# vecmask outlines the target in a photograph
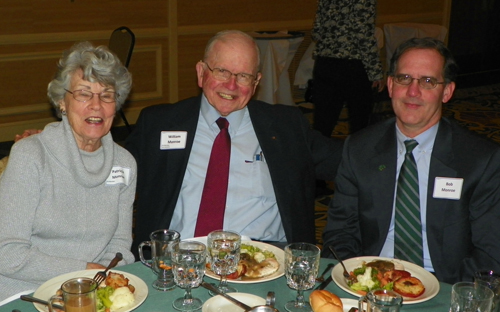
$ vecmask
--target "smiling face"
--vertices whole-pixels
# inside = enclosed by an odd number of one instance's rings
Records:
[[[389,95],[392,100],[392,106],[397,117],[396,121],[399,128],[405,135],[412,138],[423,132],[439,122],[442,114],[442,103],[448,102],[452,96],[455,86],[454,82],[447,84],[439,84],[433,89],[424,89],[420,87],[417,80],[413,80],[410,85],[402,85],[394,82],[393,77],[389,75],[387,83]],[[444,59],[435,49],[411,49],[401,55],[397,63],[397,68],[395,74],[407,74],[414,78],[427,77],[433,77],[440,81],[444,81],[443,73]]]
[[[96,151],[101,145],[101,138],[109,132],[112,125],[116,110],[116,102],[108,103],[102,102],[97,94],[93,95],[92,99],[86,102],[80,102],[74,99],[73,95],[67,92],[60,104],[61,111],[65,111],[79,148],[88,151]],[[93,83],[82,79],[82,71],[77,71],[72,75],[70,86],[68,90],[72,91],[79,90],[87,90],[94,93],[100,93],[104,91],[114,91],[113,88],[107,87],[97,83]]]
[[[233,34],[225,37],[224,40],[218,40],[213,46],[208,56],[204,61],[212,68],[218,68],[227,70],[235,74],[242,73],[250,74],[257,77],[257,83],[246,86],[238,84],[234,75],[227,81],[221,81],[216,79],[206,65],[202,62],[198,62],[196,66],[199,87],[201,87],[208,101],[222,116],[226,116],[233,112],[244,108],[248,103],[255,92],[258,81],[262,75],[257,72],[258,58],[254,43],[251,39],[238,35]]]

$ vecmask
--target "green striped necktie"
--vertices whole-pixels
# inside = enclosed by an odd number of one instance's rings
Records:
[[[420,212],[418,173],[416,163],[412,151],[418,144],[417,140],[405,140],[406,152],[405,159],[402,165],[399,176],[397,186],[395,217],[395,239],[394,252],[395,258],[412,262],[420,266],[423,266],[422,230]]]

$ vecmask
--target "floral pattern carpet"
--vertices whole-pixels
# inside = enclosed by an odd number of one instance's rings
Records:
[[[500,144],[500,84],[485,86],[467,89],[460,89],[456,90],[452,99],[443,106],[443,115],[455,120],[461,125]],[[315,207],[316,221],[316,237],[318,245],[321,246],[322,242],[321,234],[326,223],[328,204],[333,195],[317,198]],[[390,101],[383,101],[377,103],[374,108],[374,113],[372,122],[376,122],[394,116],[391,106]],[[333,137],[344,138],[348,135],[347,111],[343,110],[340,119],[332,134]],[[312,112],[305,112],[308,118],[312,119]]]

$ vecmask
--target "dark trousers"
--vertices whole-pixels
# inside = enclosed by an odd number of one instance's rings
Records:
[[[373,92],[371,87],[372,83],[368,79],[366,72],[360,60],[349,60],[324,57],[316,57],[313,73],[313,81],[314,83],[312,92],[314,107],[315,105],[313,124],[313,128],[319,131],[324,135],[330,137],[341,113],[344,103],[348,104],[347,105],[349,116],[350,133],[353,133],[367,126],[369,122],[373,104]]]

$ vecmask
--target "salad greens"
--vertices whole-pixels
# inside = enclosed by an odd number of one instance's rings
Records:
[[[100,288],[96,290],[97,297],[97,306],[98,312],[105,312],[107,308],[108,312],[112,304],[112,302],[109,297],[113,294],[114,290],[112,287],[108,286]]]
[[[275,257],[274,253],[269,251],[263,250],[255,246],[245,244],[241,244],[240,251],[240,253],[246,253],[250,255],[250,256],[258,262],[260,262],[268,258],[275,258]]]
[[[393,286],[393,282],[387,283],[386,285],[382,286],[381,282],[378,277],[379,273],[377,269],[372,267],[368,267],[363,263],[362,267],[354,269],[353,272],[357,279],[357,282],[349,284],[349,286],[352,290],[357,291],[362,291],[366,292],[370,291],[374,289],[383,289],[392,290]]]

